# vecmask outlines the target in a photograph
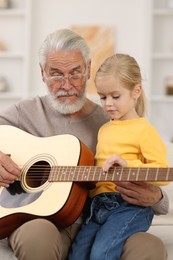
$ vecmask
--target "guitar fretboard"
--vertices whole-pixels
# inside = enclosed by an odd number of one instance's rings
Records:
[[[51,182],[66,181],[64,182],[83,181],[138,181],[173,181],[173,168],[141,168],[135,167],[131,168],[127,167],[115,167],[110,169],[109,172],[103,172],[102,168],[101,167],[93,166],[53,166],[51,169],[50,174],[48,180]]]

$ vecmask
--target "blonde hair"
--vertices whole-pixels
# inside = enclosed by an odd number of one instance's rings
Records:
[[[119,78],[120,82],[121,81],[125,88],[129,89],[131,91],[134,89],[137,84],[142,84],[142,78],[140,68],[136,60],[132,57],[126,54],[114,54],[106,59],[102,64],[96,73],[95,80],[95,84],[99,76],[112,75]],[[144,90],[143,92],[143,88],[141,94],[137,100],[135,108],[137,113],[140,117],[144,116],[146,108]]]

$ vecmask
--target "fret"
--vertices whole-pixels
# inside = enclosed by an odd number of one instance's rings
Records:
[[[84,181],[85,180],[85,176],[86,172],[88,169],[89,168],[85,167],[81,170],[81,168],[82,166],[79,167],[78,176],[78,180],[80,181]]]
[[[159,171],[160,174],[163,180],[164,179],[165,181],[167,181],[167,176],[169,176],[169,168],[164,168],[162,171]],[[162,177],[162,176],[164,176]],[[164,177],[164,178],[163,178]],[[168,177],[169,178],[169,177]]]
[[[70,168],[66,166],[67,167],[63,167],[62,169],[62,173],[61,177],[63,181],[66,180],[67,182],[71,174],[71,169]]]
[[[131,167],[130,175],[130,179],[128,180],[132,181],[136,181],[137,179],[137,177],[136,177],[139,170],[139,168],[137,168],[133,167],[132,169]]]
[[[69,175],[70,177],[70,167],[66,166],[65,168],[64,166],[63,177],[63,181],[67,180],[68,178]]]
[[[67,176],[67,181],[71,181],[73,178],[72,165],[69,169],[69,174]]]
[[[71,167],[66,166],[65,168],[63,178],[64,176],[64,181],[67,181],[70,175],[70,169]]]
[[[94,168],[89,167],[88,170],[87,180],[90,181],[91,181],[93,172],[94,170]]]
[[[80,166],[79,169],[79,180],[81,181],[85,181],[86,177],[86,172],[88,171],[88,167],[87,166],[85,167]]]
[[[157,181],[158,179],[157,169],[155,168],[146,168],[147,170],[147,179],[146,177],[145,181]]]
[[[145,168],[139,168],[138,181],[140,181],[144,180],[142,181],[146,180],[146,169],[148,168],[143,169]]]
[[[80,166],[77,172],[77,176],[76,173],[75,175],[73,171],[74,179],[75,181],[78,180],[80,181],[81,180],[80,177],[80,173],[79,175],[80,171]]]
[[[155,177],[155,181],[157,181],[158,180],[159,168],[157,168]]]
[[[159,172],[158,170],[159,174],[158,175],[158,179],[162,179],[162,181],[168,181],[169,179],[169,174],[170,168],[159,168]]]
[[[149,169],[147,167],[147,171],[145,177],[145,181],[149,180],[148,179]]]
[[[106,174],[106,181],[116,181],[118,177],[116,176],[118,175],[117,172],[117,168],[111,168],[108,172],[104,173]]]
[[[122,179],[123,172],[123,168],[122,167],[120,174],[119,181],[123,180]]]
[[[92,173],[92,168],[91,167],[87,167],[87,171],[84,170],[84,172],[86,172],[85,176],[85,180],[90,181],[90,180]],[[84,168],[85,168],[85,167],[84,166]]]
[[[105,173],[106,172],[100,171],[99,176],[99,180],[101,181],[105,181]]]
[[[80,167],[78,167],[72,166],[72,173],[71,177],[72,177],[71,181],[74,181],[79,180],[80,182]]]
[[[57,176],[56,172],[57,172],[55,167],[51,167],[50,173],[49,176],[49,180],[51,176],[52,179],[55,179],[56,174]]]
[[[140,168],[139,167],[137,168],[136,181],[138,181],[139,177],[139,172]]]
[[[63,165],[61,173],[61,176],[60,179],[61,177],[60,181],[63,181],[64,179],[64,169],[65,167]]]
[[[74,166],[72,166],[71,169],[70,177],[70,181],[76,181],[77,178],[78,180],[79,173],[79,169]]]
[[[63,166],[62,168],[62,172],[61,177],[62,178],[61,181],[64,181],[66,176],[66,172],[65,168],[67,167]]]
[[[96,167],[95,175],[95,179],[93,180],[98,180],[98,176],[100,171],[99,168]]]
[[[54,167],[54,173],[53,177],[55,181],[56,180],[58,175],[58,179],[60,179],[61,169],[60,167],[58,171],[57,167]],[[58,174],[57,175],[57,173],[58,173]]]
[[[131,174],[132,176],[131,180],[136,179],[136,173],[133,167],[133,170]]]
[[[135,168],[137,169],[133,168],[131,170],[131,181],[135,181],[136,179],[137,170],[139,169]]]
[[[122,168],[121,180],[123,181],[127,181],[130,180],[130,174],[131,168],[124,167],[126,168]]]
[[[62,176],[62,172],[63,168],[60,168],[59,175],[59,179],[60,181],[62,177],[60,176]]]
[[[102,180],[101,179],[101,170],[98,174],[98,181]]]
[[[122,169],[119,171],[118,170],[116,174],[118,177],[118,179],[116,180],[121,181],[123,172],[122,173]]]
[[[89,167],[85,167],[85,169],[84,174],[82,179],[86,181],[86,179],[87,181],[90,173],[90,168]]]
[[[95,180],[96,169],[98,168],[94,167],[94,174],[92,176],[92,181],[96,181]]]
[[[169,176],[170,168],[168,168],[167,171],[165,180],[168,181],[169,180]]]
[[[88,172],[88,167],[85,167],[85,171],[82,171],[81,179],[79,180],[84,181],[85,177],[84,179],[85,175],[84,174],[87,170]],[[80,170],[79,172],[79,177],[80,175]],[[81,168],[81,167],[80,166],[80,168]]]
[[[119,176],[119,172],[117,170],[117,173],[114,169],[113,172],[111,180],[114,181],[115,179],[115,171],[116,173],[117,178]]]
[[[154,180],[155,182],[155,177],[156,173],[154,172],[156,172],[155,168],[144,168],[144,171],[146,171],[146,175],[144,180],[147,181],[149,181]]]
[[[159,169],[158,179],[163,179],[161,180],[166,181],[166,177],[168,172],[168,169],[166,168],[162,169]]]
[[[86,175],[87,180],[90,180],[92,174],[92,170],[94,170],[90,167],[88,167],[87,176]]]
[[[103,178],[102,179],[103,181],[107,181],[107,178],[109,173],[107,172],[101,171],[102,176]]]
[[[155,169],[153,168],[146,168],[146,172],[145,181],[148,181],[155,180]]]
[[[128,172],[127,181],[129,181],[130,180],[131,168],[130,168]]]
[[[64,167],[61,168],[60,181],[63,181],[64,168]]]
[[[148,179],[146,180],[151,181],[158,181],[158,173],[156,168],[148,168]]]
[[[58,168],[54,167],[53,175],[53,179],[56,180],[57,178],[57,169]],[[58,176],[60,176],[60,172],[62,171],[60,171],[61,167],[60,169],[59,167]]]

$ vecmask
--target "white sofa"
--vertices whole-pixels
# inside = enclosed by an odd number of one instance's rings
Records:
[[[149,232],[153,234],[162,239],[167,249],[168,255],[168,260],[173,260],[173,183],[172,181],[169,185],[164,187],[164,189],[167,193],[169,197],[170,201],[170,209],[168,214],[167,215],[157,216],[154,217],[154,220],[151,227],[150,226]],[[169,163],[170,167],[173,167],[173,143],[166,143],[168,152],[167,156]]]
[[[169,185],[164,187],[170,199],[170,210],[168,214],[167,215],[159,216],[155,216],[154,219],[153,223],[148,232],[152,233],[153,234],[162,239],[163,243],[164,242],[167,249],[168,255],[168,260],[173,260],[173,183],[172,181]],[[17,259],[9,248],[6,240],[1,240],[0,243],[0,260],[17,260]],[[171,168],[172,166],[173,168],[173,143],[167,143],[168,153],[168,160]]]

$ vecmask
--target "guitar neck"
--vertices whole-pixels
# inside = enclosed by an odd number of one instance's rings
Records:
[[[105,181],[109,182],[116,181],[167,181],[173,181],[173,168],[158,168],[132,167],[134,168],[126,167],[114,167],[110,169],[107,173],[103,172],[102,167],[92,166],[54,166],[51,170],[49,176],[48,181],[53,182],[61,182],[88,181]]]

